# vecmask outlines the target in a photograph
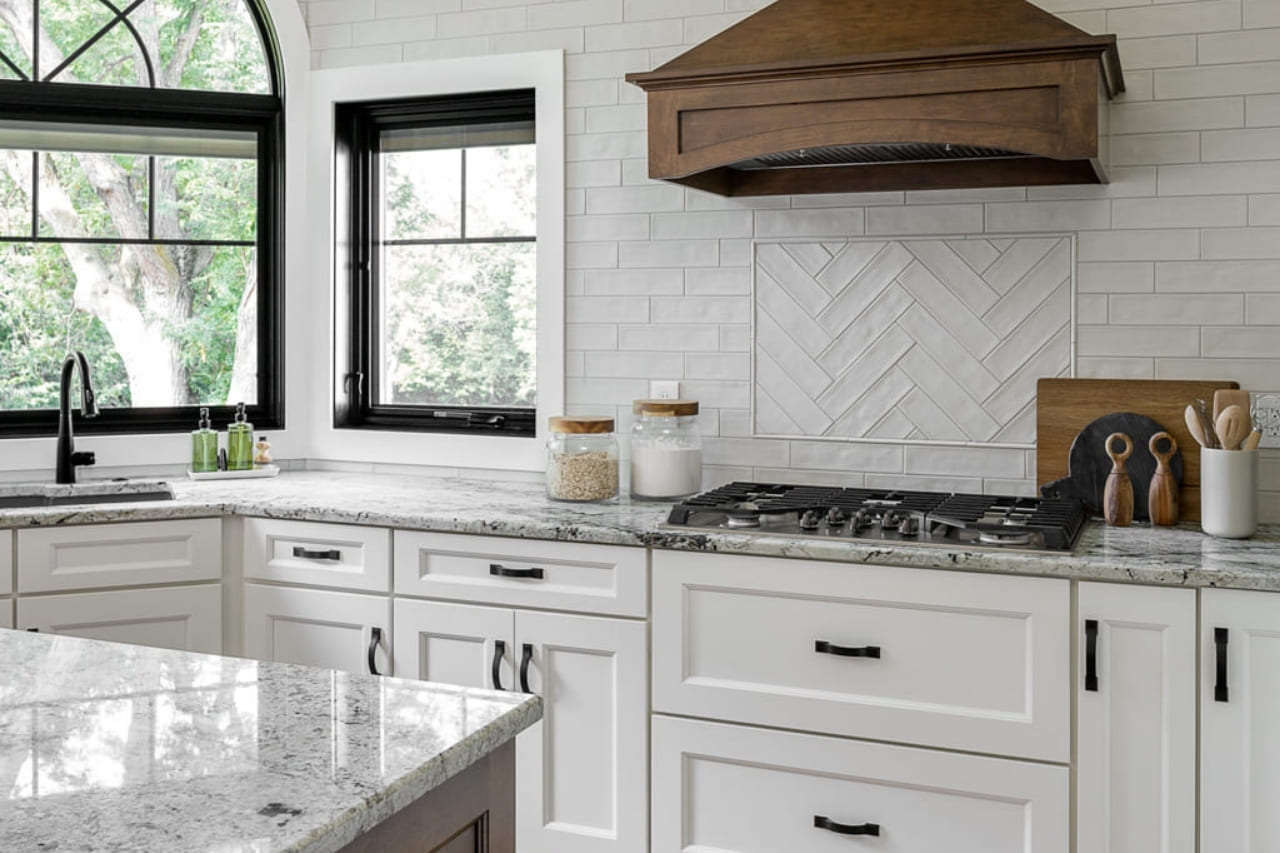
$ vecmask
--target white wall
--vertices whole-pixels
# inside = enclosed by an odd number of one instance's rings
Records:
[[[749,438],[752,238],[1042,232],[1075,234],[1077,242],[1077,375],[1134,378],[1234,378],[1255,392],[1280,390],[1280,0],[1201,0],[1184,3],[1040,0],[1040,5],[1092,33],[1117,33],[1129,91],[1112,106],[1113,183],[1109,186],[896,193],[730,200],[647,180],[643,92],[623,82],[625,72],[649,70],[766,4],[759,0],[300,0],[312,39],[312,66],[324,68],[559,47],[566,51],[568,155],[567,401],[571,411],[626,410],[630,399],[645,395],[649,378],[679,378],[687,395],[703,402],[710,477],[885,482],[954,489],[1028,492],[1035,472],[1034,451],[871,444],[832,444]],[[1267,451],[1263,463],[1263,520],[1280,521],[1280,451]]]

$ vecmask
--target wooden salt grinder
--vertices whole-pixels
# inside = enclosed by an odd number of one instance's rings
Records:
[[[1106,440],[1106,452],[1113,462],[1113,468],[1108,477],[1105,485],[1103,505],[1105,522],[1111,526],[1128,526],[1132,523],[1134,505],[1132,484],[1125,464],[1133,451],[1133,444],[1129,435],[1117,432],[1109,435]],[[1117,454],[1112,446],[1115,441],[1123,442],[1123,451]]]
[[[1149,450],[1157,462],[1157,469],[1151,481],[1148,494],[1148,504],[1151,523],[1160,526],[1169,526],[1177,523],[1179,512],[1179,485],[1170,467],[1170,461],[1178,449],[1177,441],[1167,432],[1158,432],[1149,439]],[[1167,442],[1167,450],[1161,451],[1158,445],[1163,441]]]

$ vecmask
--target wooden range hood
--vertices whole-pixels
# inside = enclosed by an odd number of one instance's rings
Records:
[[[1125,89],[1114,35],[1092,36],[1023,0],[779,0],[651,72],[627,74],[626,79],[648,93],[649,176],[728,196],[1036,185],[1105,183],[1106,101]]]

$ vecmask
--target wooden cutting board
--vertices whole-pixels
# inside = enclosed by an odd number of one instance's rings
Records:
[[[1130,412],[1144,415],[1156,421],[1176,438],[1182,455],[1183,473],[1180,494],[1180,521],[1199,521],[1200,462],[1197,444],[1185,426],[1184,409],[1194,398],[1202,398],[1212,407],[1213,391],[1220,388],[1239,388],[1238,383],[1230,381],[1138,380],[1041,378],[1037,385],[1037,487],[1068,476],[1070,448],[1077,434],[1097,418],[1115,412]],[[1135,447],[1135,454],[1148,452],[1145,447]]]

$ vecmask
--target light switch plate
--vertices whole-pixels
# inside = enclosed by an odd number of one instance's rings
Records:
[[[650,385],[650,397],[653,399],[679,399],[679,380],[651,380]]]

